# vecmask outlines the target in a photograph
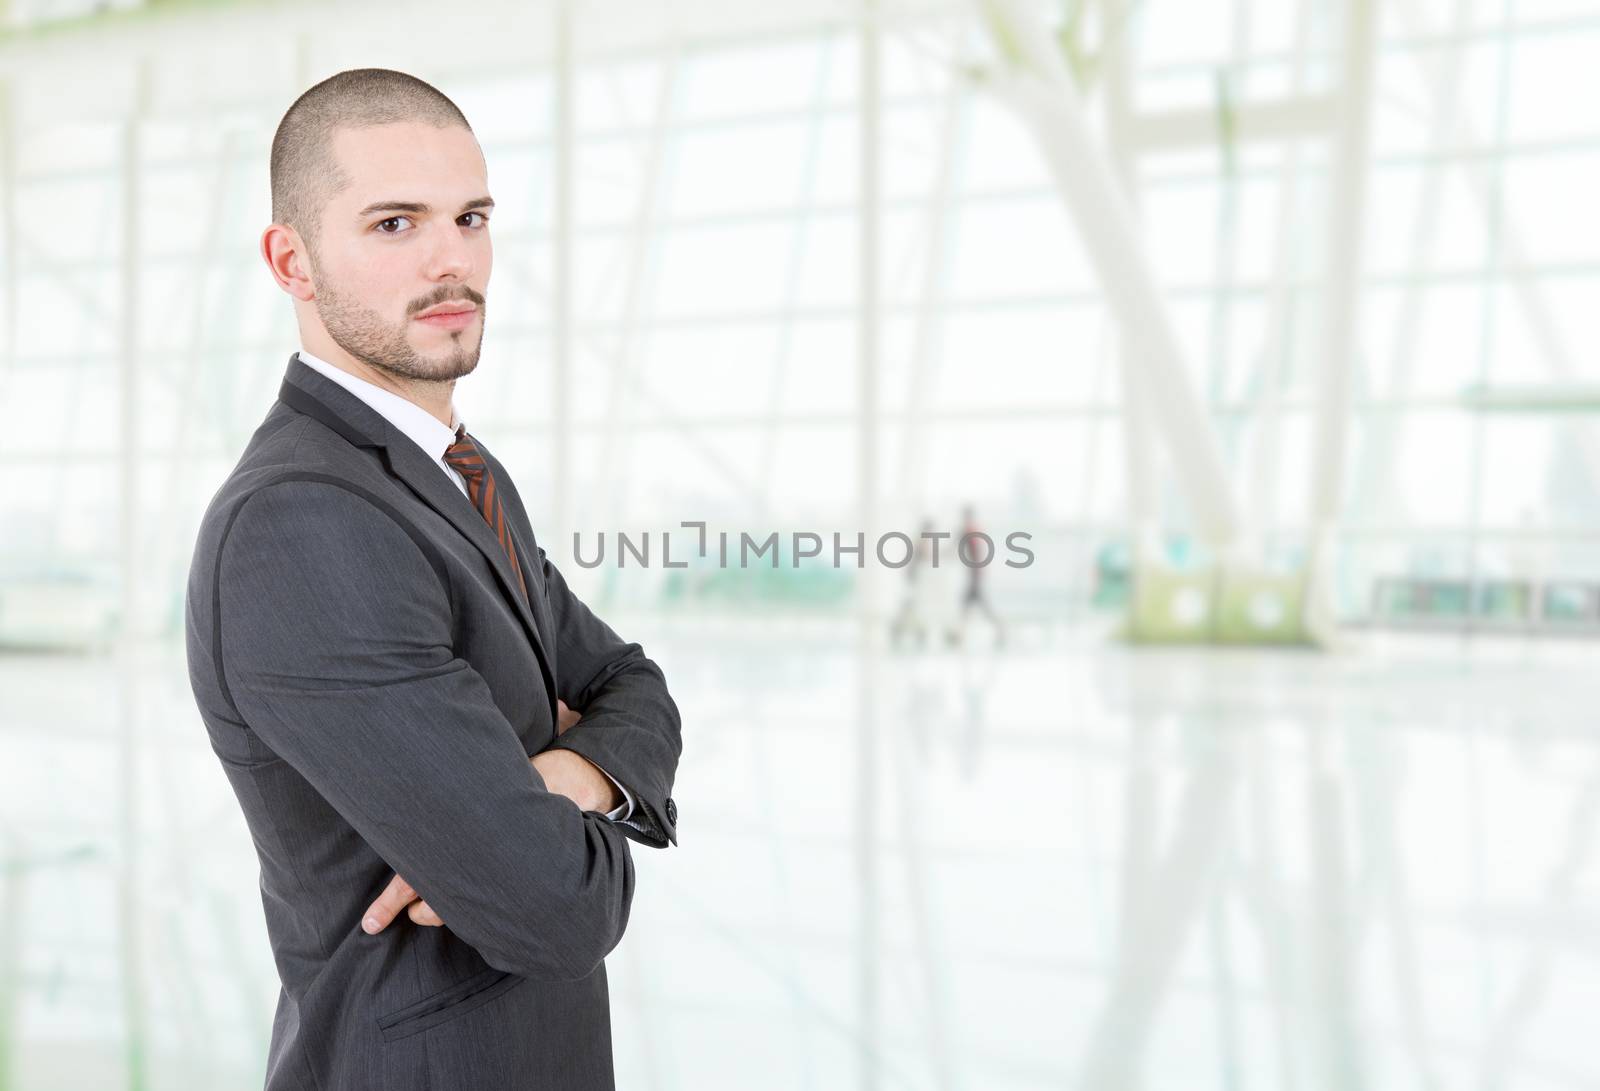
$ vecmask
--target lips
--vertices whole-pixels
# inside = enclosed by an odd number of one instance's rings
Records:
[[[447,330],[461,330],[471,324],[478,314],[477,308],[470,305],[463,307],[458,303],[428,310],[418,315],[417,320],[426,325]]]

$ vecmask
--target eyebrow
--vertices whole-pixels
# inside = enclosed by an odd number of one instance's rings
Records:
[[[390,200],[371,203],[356,214],[356,219],[363,219],[377,212],[400,212],[418,214],[428,214],[432,207],[425,203]],[[490,196],[482,196],[466,202],[457,213],[457,216],[476,209],[492,209],[496,204]]]

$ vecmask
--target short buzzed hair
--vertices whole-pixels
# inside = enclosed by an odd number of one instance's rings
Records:
[[[350,183],[348,177],[340,170],[333,154],[332,137],[336,128],[362,128],[398,122],[425,122],[441,128],[455,124],[472,131],[463,113],[447,96],[423,80],[395,70],[364,68],[342,71],[310,87],[290,107],[278,125],[271,147],[270,170],[273,221],[293,227],[310,246],[314,246],[322,209],[329,197]]]

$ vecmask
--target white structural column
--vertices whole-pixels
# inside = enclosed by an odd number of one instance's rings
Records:
[[[1275,239],[1272,272],[1269,280],[1266,331],[1263,337],[1258,373],[1250,411],[1257,424],[1258,441],[1250,452],[1250,483],[1244,494],[1255,525],[1268,535],[1279,528],[1279,493],[1282,476],[1281,460],[1284,412],[1284,395],[1294,344],[1294,320],[1297,310],[1295,289],[1301,236],[1296,230],[1301,198],[1303,149],[1297,140],[1284,149],[1277,199]],[[1302,100],[1307,82],[1314,14],[1310,9],[1310,0],[1296,0],[1290,65],[1291,95]]]
[[[116,772],[121,844],[117,862],[118,927],[126,1084],[130,1091],[140,1091],[148,1085],[146,1074],[145,988],[141,944],[139,790],[140,645],[146,634],[142,623],[141,592],[148,582],[141,555],[139,472],[142,465],[139,423],[141,366],[140,294],[141,135],[150,96],[150,61],[139,61],[131,110],[123,122],[121,236],[120,240],[119,483],[120,614],[116,637],[119,704]]]
[[[17,225],[16,203],[17,157],[17,112],[13,105],[10,80],[0,80],[0,264],[4,278],[3,325],[5,341],[0,350],[4,357],[7,377],[15,366],[19,324],[16,229]]]
[[[790,226],[787,253],[783,256],[784,284],[781,309],[777,319],[777,343],[770,374],[756,470],[749,484],[757,490],[756,507],[751,513],[754,525],[769,525],[777,518],[775,507],[783,497],[776,486],[780,443],[783,433],[786,376],[803,365],[796,362],[796,335],[807,262],[807,250],[819,204],[818,185],[827,146],[825,139],[830,120],[829,99],[832,66],[837,55],[843,52],[836,35],[830,32],[819,45],[818,59],[813,79],[810,109],[800,143],[803,148],[796,197],[797,209]],[[853,46],[854,35],[844,38]]]
[[[994,90],[1014,106],[1033,132],[1078,227],[1082,243],[1098,273],[1100,285],[1122,329],[1127,367],[1135,370],[1134,384],[1171,451],[1173,467],[1192,510],[1199,535],[1222,552],[1230,552],[1241,536],[1241,515],[1226,473],[1221,448],[1184,365],[1176,333],[1158,283],[1113,172],[1091,136],[1083,103],[1073,78],[1055,48],[1053,36],[1019,0],[979,0],[990,30],[1011,68],[997,77]]]
[[[1125,365],[1118,370],[1123,401],[1123,440],[1132,569],[1137,572],[1160,558],[1157,522],[1153,437],[1146,398],[1137,382],[1139,371]],[[1134,123],[1131,60],[1127,46],[1133,0],[1102,0],[1102,23],[1105,28],[1102,49],[1106,118],[1113,168],[1122,190],[1130,202],[1136,198],[1136,168],[1132,139]],[[1125,360],[1134,349],[1134,342],[1125,329],[1119,331],[1117,352]]]
[[[1313,483],[1310,514],[1312,531],[1306,601],[1306,624],[1313,633],[1327,635],[1333,628],[1330,591],[1334,525],[1342,502],[1346,447],[1355,367],[1370,136],[1376,21],[1371,0],[1346,0],[1341,84],[1331,177],[1320,364],[1315,405]]]
[[[639,342],[649,343],[648,330],[641,330],[654,284],[655,256],[665,244],[658,224],[668,209],[668,189],[671,177],[669,147],[677,141],[671,130],[680,86],[682,50],[676,40],[666,43],[659,65],[654,106],[633,215],[628,232],[629,244],[623,274],[623,288],[606,402],[604,438],[599,453],[598,483],[609,503],[605,521],[614,526],[627,506],[633,436],[637,430],[631,426],[638,390],[649,376],[641,377]]]
[[[9,829],[0,839],[0,919],[7,921],[6,934],[0,938],[0,1087],[18,1086],[13,1071],[20,1006],[21,954],[26,923],[23,914],[25,877],[21,861],[22,839]],[[0,274],[3,278],[3,317],[4,343],[0,345],[0,397],[4,396],[16,366],[18,311],[15,231],[17,226],[15,195],[17,178],[15,145],[18,138],[9,80],[0,78]]]
[[[881,1083],[876,1048],[879,1041],[879,837],[878,802],[880,797],[878,716],[881,618],[879,569],[872,554],[878,533],[879,481],[878,377],[880,345],[881,122],[882,118],[880,6],[876,0],[861,0],[858,119],[859,137],[857,368],[857,523],[863,533],[864,564],[857,583],[856,776],[854,808],[854,862],[857,881],[857,934],[854,954],[857,977],[858,1086],[869,1091]]]
[[[551,412],[549,422],[552,502],[548,552],[557,559],[557,544],[567,540],[572,528],[572,401],[570,377],[572,372],[572,240],[575,144],[574,137],[575,96],[573,15],[570,0],[562,0],[554,7],[555,85],[552,101],[553,120],[553,246],[551,278]]]
[[[1370,384],[1388,400],[1401,400],[1414,395],[1413,375],[1424,356],[1419,350],[1439,224],[1443,216],[1447,180],[1457,168],[1450,160],[1451,148],[1479,147],[1477,134],[1462,130],[1457,121],[1466,108],[1467,49],[1457,47],[1415,51],[1418,70],[1433,94],[1432,127],[1423,161],[1421,191],[1409,225],[1409,274],[1400,290],[1393,332],[1383,358],[1374,358],[1369,365],[1383,382]],[[1391,465],[1409,423],[1404,412],[1391,409],[1370,414],[1355,464],[1351,495],[1359,497],[1369,519],[1382,523],[1393,521],[1396,511],[1397,480]],[[1455,0],[1448,25],[1423,27],[1409,24],[1404,16],[1410,5],[1402,3],[1392,8],[1400,17],[1396,25],[1412,37],[1422,34],[1464,36],[1473,24],[1474,0]],[[1498,209],[1490,221],[1504,227]],[[1485,173],[1468,166],[1467,177]]]
[[[907,520],[907,526],[927,515],[929,431],[928,410],[945,336],[943,304],[952,262],[952,225],[958,214],[953,207],[965,159],[962,154],[968,109],[966,79],[958,72],[952,72],[945,90],[937,146],[937,165],[924,216],[923,238],[926,246],[926,260],[917,299],[897,480],[891,510]]]

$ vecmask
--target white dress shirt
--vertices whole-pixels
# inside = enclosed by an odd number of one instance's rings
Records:
[[[467,496],[467,485],[462,475],[444,460],[445,451],[454,443],[462,422],[451,403],[452,424],[448,427],[426,410],[409,400],[312,355],[303,349],[297,354],[302,362],[354,394],[424,451],[456,485]],[[635,805],[631,793],[604,770],[599,769],[624,795],[624,803],[604,816],[614,821],[625,821],[631,819]]]

